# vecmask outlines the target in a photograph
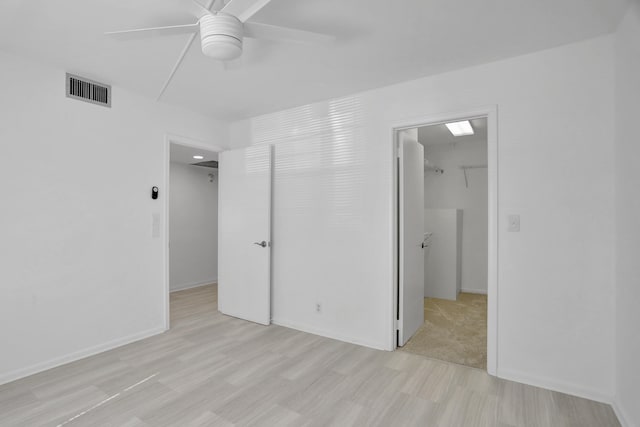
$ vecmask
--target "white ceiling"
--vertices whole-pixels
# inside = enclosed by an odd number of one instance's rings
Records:
[[[213,160],[218,160],[218,153],[171,143],[170,146],[170,161],[175,163],[186,164],[193,164],[195,163]],[[201,160],[193,159],[193,155],[200,155],[205,158]]]
[[[418,142],[425,146],[447,144],[460,142],[479,143],[487,143],[487,118],[479,118],[470,120],[474,133],[473,135],[461,136],[457,137],[453,136],[446,126],[445,124],[441,124],[426,126],[418,128]]]
[[[548,48],[612,32],[626,8],[628,0],[361,0],[273,0],[251,20],[337,35],[338,39],[332,46],[310,46],[245,39],[245,54],[225,69],[219,63],[202,55],[196,41],[162,100],[222,119],[239,119],[477,64]],[[103,36],[104,31],[195,22],[179,0],[1,0],[0,5],[0,49],[37,58],[78,74],[126,88],[155,99],[186,41],[186,35],[119,41]]]

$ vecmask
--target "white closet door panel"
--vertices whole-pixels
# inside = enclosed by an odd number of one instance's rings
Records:
[[[271,286],[270,282],[271,246],[271,193],[272,171],[272,150],[270,146],[263,145],[222,152],[219,161],[219,261],[218,284],[219,290],[218,303],[219,311],[225,314],[266,325],[271,323]]]
[[[400,132],[399,143],[399,327],[399,346],[404,345],[424,322],[424,254],[422,244],[424,240],[424,147],[404,132]]]

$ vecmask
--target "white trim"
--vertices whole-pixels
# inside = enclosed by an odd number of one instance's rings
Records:
[[[462,288],[460,291],[460,293],[466,293],[482,295],[487,295],[488,293],[488,291],[487,290],[479,289],[468,289]]]
[[[276,318],[272,318],[271,321],[272,324],[300,331],[307,333],[324,337],[340,341],[362,346],[379,350],[388,350],[385,345],[381,345],[381,343],[377,343],[360,340],[352,337],[334,333],[334,332],[321,329],[301,323],[288,321],[288,320]]]
[[[483,117],[487,117],[488,197],[488,274],[487,351],[487,372],[491,375],[497,376],[498,366],[498,318],[499,314],[498,299],[498,203],[499,196],[498,179],[498,105],[492,105],[463,111],[410,118],[391,125],[391,154],[393,159],[391,192],[392,196],[391,216],[392,220],[391,231],[391,252],[392,266],[391,289],[389,293],[390,301],[388,315],[390,327],[389,340],[391,350],[396,348],[395,330],[393,326],[395,319],[395,315],[397,279],[397,263],[396,259],[397,247],[396,235],[397,213],[397,196],[396,192],[397,180],[397,131],[428,125],[439,124],[458,120]]]
[[[164,195],[164,207],[163,205],[165,223],[163,229],[163,254],[164,266],[163,270],[164,276],[164,304],[165,308],[164,321],[164,326],[165,330],[169,330],[170,326],[170,296],[171,291],[169,265],[170,267],[169,238],[169,215],[170,207],[169,203],[170,197],[170,147],[172,143],[183,146],[200,149],[205,151],[216,152],[224,151],[226,149],[219,145],[206,143],[192,138],[170,133],[166,133],[164,139]]]
[[[399,323],[397,310],[399,309],[398,304],[398,232],[398,200],[399,196],[398,191],[398,165],[399,159],[397,133],[396,127],[391,127],[391,143],[392,175],[390,190],[391,194],[390,218],[392,222],[390,229],[390,236],[391,241],[389,254],[392,261],[391,276],[389,281],[391,285],[389,296],[388,312],[386,317],[391,319],[388,335],[389,338],[387,350],[392,351],[396,349],[397,345],[397,338]]]
[[[4,384],[32,375],[72,362],[82,359],[135,342],[165,332],[164,327],[158,327],[104,343],[40,363],[16,370],[0,375],[0,385]]]
[[[202,281],[190,282],[182,284],[176,285],[170,287],[170,292],[182,291],[183,290],[206,286],[214,284],[217,284],[217,278],[213,278],[213,279]]]
[[[574,383],[559,381],[546,377],[541,377],[524,373],[519,371],[506,369],[500,369],[498,377],[504,379],[549,390],[567,394],[607,404],[612,404],[613,400],[613,394],[604,392],[602,390],[583,387]]]
[[[634,427],[634,426],[628,413],[621,405],[619,401],[618,397],[616,397],[611,404],[613,410],[618,419],[618,420],[622,427]]]
[[[169,268],[170,264],[169,241],[169,210],[170,187],[169,183],[170,167],[170,150],[171,140],[168,134],[165,137],[165,145],[164,149],[165,153],[163,173],[164,175],[164,185],[165,193],[163,211],[164,209],[164,214],[163,241],[163,256],[164,266],[163,270],[164,276],[164,290],[163,294],[165,310],[164,319],[164,325],[165,331],[170,329],[170,273]]]
[[[209,144],[203,141],[184,136],[179,135],[170,133],[165,134],[165,141],[168,143],[172,143],[183,146],[193,148],[201,149],[205,151],[214,152],[219,152],[224,151],[228,148],[217,144]]]

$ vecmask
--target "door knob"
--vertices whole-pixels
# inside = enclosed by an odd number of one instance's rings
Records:
[[[260,246],[264,248],[267,247],[267,242],[263,240],[264,241],[258,242],[254,242],[254,244]]]

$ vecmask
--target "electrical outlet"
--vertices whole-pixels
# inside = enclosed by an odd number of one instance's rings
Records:
[[[317,313],[321,313],[322,311],[322,307],[321,303],[316,303],[316,311]]]
[[[508,231],[511,232],[520,232],[520,215],[518,214],[512,214],[508,216]]]

